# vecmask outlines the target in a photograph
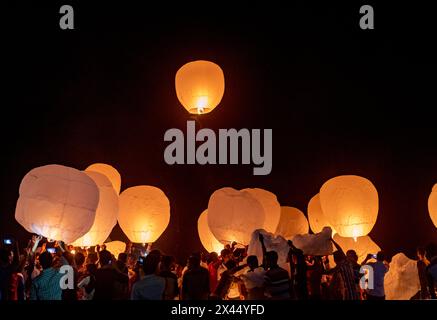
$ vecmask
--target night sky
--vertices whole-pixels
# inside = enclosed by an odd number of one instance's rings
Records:
[[[96,2],[92,5],[71,3],[75,11],[75,30],[61,30],[58,25],[62,3],[49,5],[27,5],[21,1],[17,4],[1,5],[6,25],[2,30],[2,89],[0,233],[13,235],[24,242],[30,235],[13,219],[19,186],[24,175],[34,167],[57,163],[82,170],[92,163],[101,162],[113,165],[122,175],[122,189],[141,184],[157,186],[165,192],[171,202],[171,222],[155,246],[181,258],[201,248],[197,233],[197,218],[207,206],[209,197],[216,189],[227,186],[236,188],[257,187],[264,188],[276,194],[281,205],[295,206],[305,212],[309,201],[327,179],[344,174],[361,175],[371,180],[379,191],[380,205],[378,220],[370,235],[390,256],[401,251],[413,257],[415,247],[437,241],[437,231],[428,215],[427,198],[437,180],[436,75],[435,24],[430,10],[417,6],[375,5],[375,30],[361,30],[358,23],[360,5],[369,3],[320,5],[309,1],[298,1],[288,6],[243,1],[237,6],[216,1],[175,6],[172,2],[157,5]],[[200,124],[217,132],[219,128],[269,128],[273,130],[273,170],[269,176],[252,176],[252,165],[166,165],[163,156],[167,143],[163,141],[165,130],[172,128],[184,129],[190,116],[178,102],[174,87],[175,72],[186,62],[199,59],[210,60],[221,66],[225,75],[225,93],[221,104],[212,112],[201,117]],[[113,240],[126,238],[117,225],[111,236]]]

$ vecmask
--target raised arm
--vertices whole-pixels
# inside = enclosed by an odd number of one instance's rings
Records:
[[[344,255],[345,255],[344,251],[343,250],[337,242],[331,237],[330,239],[331,241],[339,252]]]

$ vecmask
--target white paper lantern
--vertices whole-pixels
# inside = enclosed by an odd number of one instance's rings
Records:
[[[387,300],[410,300],[420,289],[420,281],[418,276],[417,261],[408,258],[403,253],[399,253],[393,256],[389,266],[389,270],[386,274],[384,280],[384,287]]]
[[[303,212],[296,208],[285,206],[281,206],[281,214],[280,221],[277,227],[275,234],[280,235],[286,239],[290,239],[298,234],[304,234],[308,233],[309,229],[308,222]]]
[[[198,219],[198,232],[200,240],[203,246],[209,253],[214,252],[218,253],[219,254],[224,247],[222,243],[221,243],[215,238],[208,225],[208,211],[206,210],[201,213]]]
[[[428,208],[431,219],[435,226],[437,227],[437,184],[435,184],[430,195],[428,199]]]
[[[310,227],[313,232],[314,233],[318,233],[322,232],[323,228],[326,227],[330,227],[332,230],[332,234],[334,234],[337,232],[335,230],[328,221],[323,212],[321,207],[319,193],[312,198],[311,199],[308,205],[308,209],[307,210],[309,223]]]
[[[97,185],[99,189],[99,201],[94,222],[90,230],[83,236],[74,242],[73,245],[83,247],[92,246],[103,243],[107,239],[116,223],[117,223],[118,209],[118,195],[114,189],[112,184],[108,178],[102,174],[92,171],[85,172]]]
[[[265,216],[264,230],[274,233],[278,226],[281,216],[281,208],[276,196],[272,193],[266,190],[258,188],[247,188],[240,191],[246,191],[250,193],[262,206],[264,210]]]
[[[151,186],[135,186],[125,190],[120,194],[119,201],[119,216],[118,221],[121,228],[130,240],[135,243],[151,243],[156,241],[168,226],[170,219],[170,203],[163,191],[158,188]]]
[[[92,226],[94,221],[99,200],[99,190],[95,182],[83,172],[75,169],[59,165],[47,165],[33,169],[25,175],[21,183],[19,192],[20,196],[17,202],[15,217],[18,222],[29,231],[54,240],[60,240],[70,244],[88,232]]]
[[[103,244],[106,246],[106,250],[113,254],[116,259],[117,259],[119,254],[122,253],[124,253],[126,250],[126,245],[124,242],[120,241],[110,241],[112,242],[107,242]]]
[[[121,176],[117,170],[113,167],[107,164],[100,163],[96,163],[89,166],[84,170],[87,171],[91,171],[100,173],[104,175],[110,180],[112,184],[114,189],[118,195],[120,194],[121,184]]]
[[[264,227],[265,215],[263,207],[249,192],[236,190],[232,188],[223,188],[214,192],[209,199],[208,208],[208,224],[216,239],[225,245],[234,241],[240,244],[247,245],[250,241],[252,232],[256,230]]]
[[[372,229],[376,221],[378,213],[378,194],[376,189],[370,181],[362,177],[350,175],[351,176],[338,176],[327,181],[322,187],[320,191],[320,201],[323,213],[330,223],[340,236],[357,238],[357,237],[367,235]]]

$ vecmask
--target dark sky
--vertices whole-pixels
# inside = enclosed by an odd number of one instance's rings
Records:
[[[237,6],[214,2],[193,3],[176,6],[171,2],[153,6],[100,1],[90,5],[72,3],[75,10],[75,30],[63,31],[58,28],[60,3],[49,5],[3,4],[2,12],[7,26],[2,29],[2,89],[0,233],[10,233],[23,240],[28,236],[13,218],[21,178],[34,167],[55,163],[82,169],[95,162],[111,163],[122,174],[122,189],[141,184],[158,186],[167,194],[171,203],[171,220],[168,228],[155,245],[181,258],[200,247],[197,231],[197,217],[207,207],[209,196],[214,190],[226,186],[237,188],[260,187],[274,192],[282,205],[294,206],[306,212],[307,203],[326,180],[340,174],[355,174],[369,178],[378,189],[380,200],[379,219],[370,235],[389,255],[402,251],[411,256],[416,246],[437,240],[437,229],[433,226],[427,210],[427,199],[432,187],[437,181],[437,137],[435,103],[436,77],[436,52],[432,45],[437,30],[430,10],[417,6],[375,5],[375,30],[362,31],[358,26],[360,4],[317,4],[310,1],[298,1],[288,6],[243,1]],[[222,103],[211,113],[201,117],[201,125],[207,128],[273,128],[273,170],[269,176],[252,176],[252,165],[227,166],[167,165],[164,161],[164,132],[171,128],[185,128],[189,115],[178,102],[174,88],[174,73],[186,62],[199,59],[214,61],[224,69],[226,88]],[[118,226],[110,237],[114,239],[125,239]]]

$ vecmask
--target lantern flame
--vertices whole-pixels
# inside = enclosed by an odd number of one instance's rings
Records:
[[[206,107],[207,107],[208,103],[208,96],[199,96],[197,99],[196,103],[197,113],[199,114],[203,114]]]

